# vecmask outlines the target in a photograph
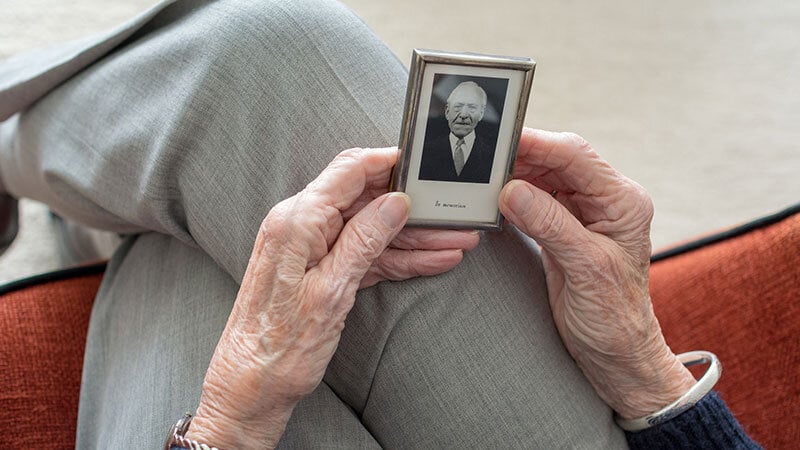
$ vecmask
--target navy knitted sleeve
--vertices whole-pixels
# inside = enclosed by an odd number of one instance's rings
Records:
[[[659,425],[635,433],[631,432],[626,433],[628,443],[631,449],[741,449],[760,449],[761,447],[749,438],[717,393],[712,391],[693,407],[676,417]]]

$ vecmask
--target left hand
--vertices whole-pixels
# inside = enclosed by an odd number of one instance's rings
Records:
[[[520,142],[513,181],[506,185],[500,195],[500,208],[505,217],[541,245],[549,298],[554,320],[564,344],[600,396],[624,418],[641,417],[656,411],[675,400],[692,386],[694,379],[667,346],[652,308],[649,295],[648,274],[651,247],[649,234],[653,211],[652,202],[643,188],[618,172],[600,157],[585,140],[571,133],[557,133],[525,129]]]

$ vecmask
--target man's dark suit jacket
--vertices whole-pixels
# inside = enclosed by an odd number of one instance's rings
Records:
[[[424,180],[475,183],[489,183],[496,145],[490,145],[476,132],[476,138],[469,156],[460,175],[456,174],[449,137],[449,132],[430,141],[426,140],[423,149],[419,179]]]

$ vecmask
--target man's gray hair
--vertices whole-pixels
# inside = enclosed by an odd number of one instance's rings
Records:
[[[461,83],[454,88],[449,95],[447,99],[447,104],[451,104],[450,103],[451,98],[456,91],[469,87],[474,89],[478,91],[481,95],[482,105],[485,107],[487,103],[487,95],[485,91],[476,83],[472,81],[467,81]]]

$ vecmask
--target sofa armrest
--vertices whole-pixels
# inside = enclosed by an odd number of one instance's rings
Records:
[[[3,448],[24,448],[51,449],[74,448],[79,395],[86,336],[92,305],[106,265],[96,265],[56,272],[26,279],[0,286],[0,434],[3,438]]]
[[[712,351],[718,355],[723,364],[724,372],[717,388],[750,435],[766,448],[790,448],[800,441],[800,310],[800,204],[779,214],[688,244],[655,258],[651,268],[651,291],[654,307],[667,341],[676,353],[700,349]]]

